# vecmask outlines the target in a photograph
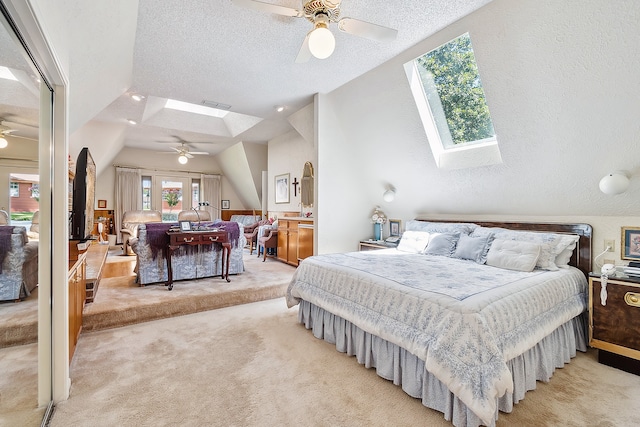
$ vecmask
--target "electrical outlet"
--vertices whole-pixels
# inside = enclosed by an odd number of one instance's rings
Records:
[[[607,248],[607,246],[611,249],[607,250],[610,252],[614,252],[615,242],[615,240],[605,240],[604,243],[604,248]]]

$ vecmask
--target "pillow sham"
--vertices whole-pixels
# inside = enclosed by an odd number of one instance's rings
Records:
[[[576,241],[571,244],[565,249],[556,256],[555,263],[559,268],[567,268],[574,251],[577,245],[577,240],[578,242],[579,237],[577,237]]]
[[[558,267],[555,263],[556,257],[573,243],[577,242],[579,237],[576,235],[528,231],[512,230],[501,228],[497,228],[477,227],[471,234],[472,237],[477,237],[493,233],[495,239],[514,240],[535,243],[540,245],[540,254],[536,266],[539,268],[552,271],[557,271]]]
[[[486,264],[494,267],[525,272],[531,272],[535,267],[541,251],[541,246],[535,243],[513,240],[495,239],[492,243],[487,255]]]
[[[430,236],[429,243],[423,253],[427,255],[434,255],[451,257],[454,252],[457,242],[460,236],[460,232],[455,232],[451,233],[431,233]]]
[[[488,234],[487,236],[477,237],[473,237],[464,234],[459,237],[453,257],[463,259],[467,259],[483,265],[486,261],[487,255],[493,239],[493,234]]]
[[[458,232],[461,234],[470,234],[475,228],[480,227],[476,224],[470,223],[459,223],[437,222],[432,222],[415,220],[411,220],[406,223],[405,230],[422,231],[433,233],[449,233]]]
[[[397,247],[397,249],[404,252],[415,253],[423,253],[428,244],[430,234],[426,232],[420,231],[405,231],[402,235],[401,239]]]

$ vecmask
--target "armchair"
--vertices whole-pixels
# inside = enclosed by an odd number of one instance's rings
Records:
[[[258,256],[259,258],[260,254],[260,248],[264,249],[263,250],[263,262],[266,261],[267,253],[267,249],[277,249],[278,243],[278,229],[271,229],[268,234],[258,238],[257,248]]]
[[[197,210],[199,211],[193,210],[183,210],[178,213],[178,221],[184,221],[197,222],[203,221],[211,222],[211,215],[209,211],[203,210]]]
[[[34,212],[34,214],[32,218],[32,222],[30,227],[28,231],[27,230],[27,235],[30,240],[38,240],[39,238],[39,210]]]
[[[131,211],[128,211],[124,213],[122,221],[122,228],[120,231],[122,235],[123,245],[123,253],[126,255],[136,255],[131,248],[129,240],[138,237],[138,227],[140,224],[154,222],[162,222],[162,216],[161,212],[154,210],[135,210]]]
[[[269,224],[269,220],[265,219],[244,227],[244,234],[250,247],[250,254],[251,256],[254,246],[255,245],[257,249],[257,242],[259,230],[260,230],[262,225],[266,225]]]
[[[0,210],[0,225],[8,225],[10,224],[9,220],[9,216],[7,212],[3,210]]]

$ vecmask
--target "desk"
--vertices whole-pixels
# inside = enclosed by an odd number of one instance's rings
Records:
[[[231,246],[228,232],[220,230],[216,231],[210,230],[205,230],[201,231],[189,231],[167,232],[169,239],[169,243],[167,247],[167,266],[168,278],[167,282],[168,290],[172,290],[173,286],[173,278],[171,262],[171,257],[174,251],[182,245],[196,246],[201,245],[212,245],[217,243],[222,245],[222,272],[221,277],[230,283],[229,276],[229,261]],[[225,260],[226,262],[226,271],[225,268]]]

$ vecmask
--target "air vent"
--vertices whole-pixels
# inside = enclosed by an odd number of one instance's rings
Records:
[[[202,105],[213,108],[215,108],[223,110],[230,110],[231,106],[230,105],[216,102],[213,101],[203,100]]]

